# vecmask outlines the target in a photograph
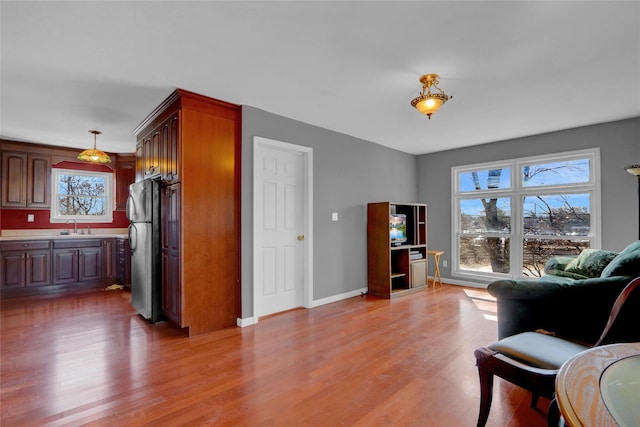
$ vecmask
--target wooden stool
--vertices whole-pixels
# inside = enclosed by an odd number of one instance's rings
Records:
[[[444,251],[440,251],[430,250],[426,252],[429,254],[434,256],[435,268],[433,279],[433,286],[435,289],[436,279],[437,278],[440,285],[442,285],[441,275],[440,273],[439,264],[441,255],[444,254]]]

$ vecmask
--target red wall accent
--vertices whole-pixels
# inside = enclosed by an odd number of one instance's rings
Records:
[[[9,230],[12,229],[67,229],[73,224],[57,223],[52,223],[49,221],[50,215],[50,210],[10,209],[0,209],[0,223],[3,229]],[[113,211],[113,222],[109,223],[78,223],[79,229],[85,229],[90,225],[92,229],[105,228],[126,228],[129,224],[125,211]],[[34,214],[34,222],[27,222],[27,214]]]
[[[27,229],[67,229],[73,224],[57,223],[52,223],[49,221],[50,215],[50,210],[17,209],[0,209],[0,230]],[[124,211],[113,211],[113,223],[78,223],[78,229],[85,229],[90,225],[92,229],[107,228],[128,228],[129,222]],[[114,172],[109,166],[97,164],[73,162],[69,161],[62,161],[51,166],[55,168],[59,168],[105,172]],[[27,214],[34,214],[34,222],[27,222]]]

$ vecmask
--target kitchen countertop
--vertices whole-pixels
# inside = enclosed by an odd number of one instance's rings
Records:
[[[16,236],[0,236],[0,242],[5,241],[32,240],[49,240],[72,239],[83,239],[94,238],[98,239],[107,238],[128,238],[127,234],[89,234],[91,235],[83,234],[71,234],[67,235],[38,235]]]
[[[49,240],[72,239],[88,239],[93,238],[97,239],[108,238],[126,238],[128,237],[126,228],[115,228],[103,229],[92,229],[92,234],[78,234],[59,234],[64,230],[58,229],[22,230],[3,230],[0,238],[0,242],[5,241],[28,240]]]

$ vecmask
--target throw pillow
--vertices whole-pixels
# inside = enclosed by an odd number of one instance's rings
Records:
[[[624,276],[636,276],[640,275],[640,241],[632,243],[613,259],[602,272],[601,277]]]
[[[569,263],[565,269],[566,272],[579,274],[591,278],[600,277],[606,266],[619,254],[615,252],[595,249],[584,249],[578,256],[578,257]]]

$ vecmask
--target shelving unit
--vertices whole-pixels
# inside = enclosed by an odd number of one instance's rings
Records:
[[[392,298],[425,288],[427,284],[427,204],[410,203],[378,202],[368,204],[367,208],[368,218],[367,228],[368,238],[368,294],[384,298]],[[404,230],[406,240],[402,242],[393,242],[390,235],[391,215],[404,215],[406,219]]]

